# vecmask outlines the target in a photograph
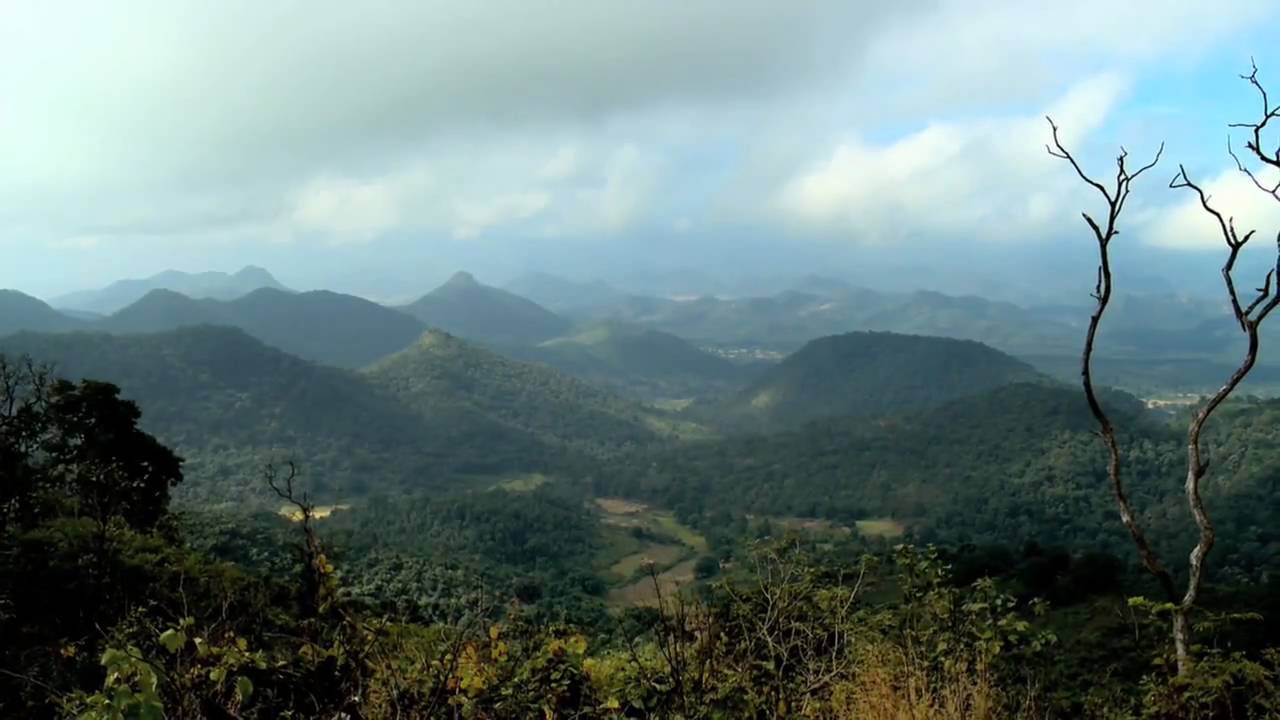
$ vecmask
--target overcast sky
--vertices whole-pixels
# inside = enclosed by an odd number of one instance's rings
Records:
[[[387,299],[421,292],[463,266],[496,283],[530,268],[642,284],[655,278],[749,278],[814,271],[862,280],[887,270],[906,285],[1011,294],[1091,275],[1079,210],[1094,206],[1067,168],[1044,154],[1049,112],[1087,165],[1106,173],[1117,144],[1145,157],[1164,139],[1167,161],[1135,195],[1123,242],[1128,272],[1181,281],[1180,273],[1217,261],[1218,239],[1183,196],[1165,187],[1179,161],[1211,188],[1216,201],[1268,235],[1280,228],[1280,206],[1248,188],[1226,154],[1227,123],[1256,115],[1258,98],[1237,77],[1253,56],[1280,96],[1280,54],[1274,35],[1280,4],[1273,1],[1084,0],[1052,4],[973,0],[922,2],[608,2],[338,2],[130,0],[110,3],[0,0],[0,285],[48,296],[166,270],[232,270],[249,263],[264,265],[295,288],[326,286]]]

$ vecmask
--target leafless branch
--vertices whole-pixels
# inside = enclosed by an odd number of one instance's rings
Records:
[[[1202,458],[1201,435],[1204,427],[1213,413],[1235,390],[1256,364],[1259,347],[1259,331],[1261,324],[1280,302],[1280,292],[1273,292],[1272,283],[1280,269],[1280,236],[1277,237],[1277,265],[1268,272],[1258,294],[1246,308],[1241,306],[1232,276],[1240,251],[1254,235],[1253,230],[1239,237],[1232,220],[1223,221],[1223,215],[1213,207],[1203,189],[1188,177],[1185,169],[1180,166],[1179,172],[1170,183],[1170,187],[1190,189],[1198,196],[1202,209],[1216,220],[1228,249],[1228,257],[1221,270],[1236,321],[1247,340],[1246,352],[1239,365],[1226,382],[1193,416],[1188,429],[1188,462],[1185,491],[1190,510],[1199,530],[1199,539],[1190,556],[1188,587],[1180,606],[1188,611],[1197,600],[1203,580],[1204,562],[1215,541],[1215,531],[1202,501],[1200,484],[1207,471],[1207,462]],[[1256,65],[1250,77],[1256,85]]]
[[[1108,451],[1107,472],[1123,523],[1130,534],[1145,567],[1157,580],[1170,601],[1176,598],[1173,578],[1152,547],[1132,508],[1126,492],[1122,472],[1122,460],[1116,429],[1097,397],[1092,370],[1092,361],[1098,328],[1109,305],[1113,289],[1111,262],[1109,251],[1110,242],[1119,234],[1118,222],[1135,180],[1156,165],[1162,157],[1164,147],[1162,143],[1151,161],[1131,172],[1128,168],[1128,153],[1122,148],[1116,159],[1117,170],[1113,185],[1110,189],[1088,175],[1073,155],[1061,142],[1058,127],[1051,118],[1046,118],[1052,130],[1053,145],[1045,147],[1051,156],[1068,161],[1079,177],[1101,195],[1107,206],[1106,222],[1101,225],[1086,212],[1081,214],[1094,235],[1098,248],[1097,280],[1092,295],[1096,303],[1088,326],[1081,358],[1081,379],[1090,410],[1098,425],[1098,434]]]
[[[1267,91],[1258,78],[1258,69],[1256,63],[1251,60],[1251,72],[1247,75],[1241,75],[1257,92],[1261,100],[1261,120],[1249,123],[1232,123],[1229,127],[1249,130],[1250,134],[1245,143],[1245,148],[1252,157],[1266,166],[1280,170],[1280,143],[1273,151],[1264,150],[1264,135],[1270,122],[1280,117],[1280,106],[1271,106]],[[1247,175],[1258,188],[1280,201],[1280,179],[1272,186],[1264,185],[1255,172],[1247,166],[1231,147],[1229,141],[1228,150],[1240,171]]]

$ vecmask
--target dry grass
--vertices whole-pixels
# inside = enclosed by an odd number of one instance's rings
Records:
[[[998,689],[985,663],[957,656],[951,669],[934,670],[896,646],[880,644],[866,650],[854,677],[836,688],[832,700],[832,718],[867,720],[1032,720],[1037,717],[1028,698],[1016,703]]]

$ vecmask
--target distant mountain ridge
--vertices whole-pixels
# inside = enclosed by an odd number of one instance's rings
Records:
[[[283,291],[289,291],[265,269],[250,265],[234,273],[211,271],[192,273],[170,270],[145,278],[120,280],[100,289],[75,292],[52,299],[50,303],[55,308],[97,313],[107,315],[116,312],[137,301],[153,290],[169,290],[194,299],[210,299],[231,300],[261,288],[270,288]]]
[[[445,283],[412,303],[398,308],[428,325],[470,340],[491,344],[534,344],[562,335],[571,328],[570,322],[529,299],[498,288],[482,284],[471,274],[464,271],[455,274]]]
[[[602,281],[581,282],[567,279],[543,272],[535,272],[522,275],[505,284],[503,289],[531,300],[555,312],[573,315],[590,315],[594,309],[615,304],[625,298],[627,294]]]
[[[677,336],[645,326],[614,320],[601,320],[581,323],[568,334],[533,346],[506,348],[507,354],[520,359],[544,363],[576,377],[610,386],[622,392],[648,400],[688,398],[727,388],[743,380],[747,372],[744,368],[703,350]]]
[[[78,329],[83,326],[84,322],[56,310],[43,301],[15,290],[0,290],[0,337],[20,332],[62,332]]]
[[[93,329],[116,333],[153,333],[200,325],[223,325],[239,328],[261,341],[307,360],[347,368],[361,367],[411,345],[427,328],[411,316],[358,297],[326,291],[291,293],[272,288],[260,288],[233,300],[193,299],[169,290],[153,290],[137,302],[92,325]]]

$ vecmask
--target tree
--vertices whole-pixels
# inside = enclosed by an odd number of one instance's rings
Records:
[[[16,524],[30,526],[59,515],[90,518],[103,527],[115,517],[137,530],[151,529],[166,512],[170,489],[182,480],[181,458],[137,426],[141,413],[136,404],[120,397],[120,389],[112,384],[93,381],[72,382],[53,379],[49,369],[27,360],[12,361],[0,356],[0,533]]]
[[[1121,451],[1115,428],[1097,396],[1092,375],[1092,361],[1097,331],[1113,292],[1109,244],[1119,234],[1118,223],[1134,181],[1160,161],[1163,144],[1149,163],[1130,171],[1127,152],[1122,148],[1116,160],[1117,172],[1110,187],[1089,176],[1060,140],[1058,129],[1051,118],[1047,118],[1052,130],[1052,146],[1046,146],[1050,155],[1068,161],[1078,176],[1104,198],[1108,212],[1101,224],[1085,211],[1082,215],[1097,241],[1099,262],[1093,298],[1096,302],[1085,337],[1081,366],[1082,383],[1088,404],[1098,426],[1098,434],[1108,451],[1107,472],[1123,523],[1128,530],[1145,568],[1157,579],[1172,611],[1172,635],[1178,675],[1185,675],[1192,669],[1192,616],[1204,579],[1206,560],[1215,543],[1215,531],[1202,500],[1201,485],[1210,465],[1204,456],[1201,437],[1207,421],[1248,375],[1258,360],[1260,326],[1280,302],[1280,286],[1273,292],[1272,284],[1280,270],[1280,235],[1277,239],[1277,267],[1268,271],[1264,282],[1247,305],[1241,300],[1233,275],[1240,252],[1255,234],[1252,230],[1241,235],[1237,231],[1233,217],[1225,216],[1211,204],[1209,196],[1192,180],[1182,165],[1168,187],[1194,191],[1203,210],[1214,220],[1229,251],[1221,272],[1234,318],[1248,345],[1239,365],[1221,387],[1198,407],[1187,425],[1187,458],[1184,491],[1188,508],[1198,530],[1198,539],[1189,556],[1185,589],[1179,594],[1174,576],[1153,549],[1135,515],[1124,489]],[[1263,149],[1263,135],[1270,121],[1280,116],[1280,107],[1272,107],[1254,66],[1251,74],[1242,77],[1255,88],[1262,98],[1262,120],[1231,125],[1252,131],[1245,145],[1249,156],[1268,167],[1280,169],[1280,146],[1272,154]],[[1228,146],[1238,168],[1260,189],[1280,201],[1280,182],[1270,187]]]

